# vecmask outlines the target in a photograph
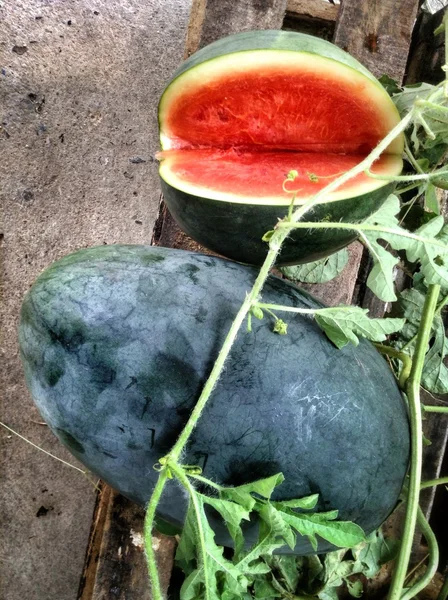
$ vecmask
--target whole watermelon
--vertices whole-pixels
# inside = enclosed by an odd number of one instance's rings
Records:
[[[215,257],[164,248],[116,245],[81,250],[55,263],[39,277],[25,298],[21,312],[20,345],[28,387],[45,421],[68,449],[93,472],[133,501],[146,504],[158,475],[152,466],[170,450],[191,412],[236,313],[256,277],[257,270]],[[183,461],[202,467],[205,476],[224,485],[237,485],[282,472],[286,480],[276,491],[276,499],[291,499],[319,493],[319,509],[339,509],[339,519],[354,521],[368,532],[378,527],[395,507],[407,469],[409,453],[409,428],[406,408],[388,365],[369,342],[337,350],[310,317],[287,314],[288,335],[273,334],[270,317],[253,321],[251,334],[241,329],[220,379],[189,442]],[[315,300],[285,281],[270,276],[263,291],[264,302],[307,308],[319,306]],[[170,480],[159,506],[159,516],[173,525],[183,524],[187,500],[177,483]],[[211,516],[219,544],[231,541],[218,517]],[[298,554],[312,551],[307,540],[300,537],[295,550]],[[256,525],[250,523],[245,535],[249,544],[256,534]],[[321,540],[318,552],[328,551],[331,545]]]

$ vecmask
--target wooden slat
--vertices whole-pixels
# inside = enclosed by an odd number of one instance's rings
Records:
[[[336,21],[339,9],[339,5],[333,4],[325,0],[288,0],[287,5],[287,11],[297,17],[303,17],[328,21]]]
[[[78,600],[109,600],[113,599],[128,600],[151,600],[143,543],[144,509],[104,485],[102,489],[93,524],[93,529],[87,555],[86,563],[78,594]],[[173,564],[173,557],[176,542],[174,538],[155,533],[153,537],[153,546],[156,552],[162,587],[166,593]]]
[[[375,75],[379,76],[386,73],[401,83],[404,75],[408,56],[412,30],[418,7],[418,2],[414,0],[379,0],[345,1],[341,4],[336,28],[335,43],[353,55]]]

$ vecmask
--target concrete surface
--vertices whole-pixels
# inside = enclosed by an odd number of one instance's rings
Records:
[[[75,462],[41,422],[24,385],[15,336],[22,297],[39,272],[57,258],[82,246],[115,242],[149,243],[156,216],[160,194],[153,154],[158,149],[156,108],[161,89],[181,59],[191,0],[7,0],[0,3],[0,163],[1,179],[3,287],[1,357],[2,421],[36,443],[63,458]],[[80,473],[56,462],[1,428],[1,475],[0,510],[2,551],[0,555],[0,600],[75,600],[81,574],[95,496],[91,486]]]

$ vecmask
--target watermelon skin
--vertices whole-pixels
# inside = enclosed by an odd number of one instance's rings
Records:
[[[158,475],[151,467],[170,450],[190,414],[239,306],[256,278],[257,270],[222,259],[173,249],[138,246],[104,246],[72,253],[44,271],[27,294],[22,307],[19,332],[20,348],[28,387],[45,421],[68,449],[93,472],[136,503],[146,504]],[[192,436],[184,457],[185,463],[202,465],[205,476],[225,485],[237,485],[282,471],[286,480],[276,491],[276,499],[290,499],[320,493],[319,509],[339,509],[341,519],[355,521],[368,532],[378,527],[396,505],[409,460],[409,428],[406,408],[392,374],[383,358],[368,341],[338,351],[310,318],[288,314],[288,336],[273,334],[270,319],[253,320],[253,333],[240,332],[224,372]],[[304,307],[320,306],[314,299],[285,281],[270,276],[262,295],[265,302]],[[170,480],[159,505],[159,518],[180,527],[185,515],[186,499],[177,484]],[[211,516],[219,543],[231,543],[219,520]],[[307,539],[298,538],[295,554],[311,553]],[[245,535],[248,543],[254,540],[257,525],[249,525]],[[319,542],[319,553],[332,549],[326,541]]]
[[[195,240],[213,251],[238,262],[261,266],[269,249],[268,244],[262,240],[263,235],[274,227],[278,220],[286,216],[288,212],[288,206],[264,205],[224,202],[200,197],[178,190],[161,180],[162,193],[170,213],[184,232]],[[332,254],[357,239],[357,233],[346,230],[323,229],[295,229],[284,242],[276,263],[279,267],[314,261]],[[317,205],[305,215],[304,220],[311,222],[327,221],[357,223],[363,221],[381,207],[388,195],[393,192],[396,184],[392,183],[377,190],[352,198]]]

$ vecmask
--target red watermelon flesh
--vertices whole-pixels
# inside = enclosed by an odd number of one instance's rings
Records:
[[[159,114],[163,152],[157,156],[162,160],[160,174],[167,183],[188,193],[207,198],[251,203],[270,198],[274,203],[288,204],[292,196],[281,187],[288,171],[295,170],[300,174],[290,190],[297,190],[297,201],[305,200],[338,176],[360,162],[399,121],[398,113],[387,94],[377,82],[356,69],[329,59],[302,53],[271,51],[253,51],[227,56],[205,62],[183,73],[170,84],[162,97]],[[373,168],[378,173],[395,175],[401,172],[402,139],[398,138],[389,147],[384,157]],[[386,183],[361,175],[330,196],[330,200],[355,196],[382,186]]]

